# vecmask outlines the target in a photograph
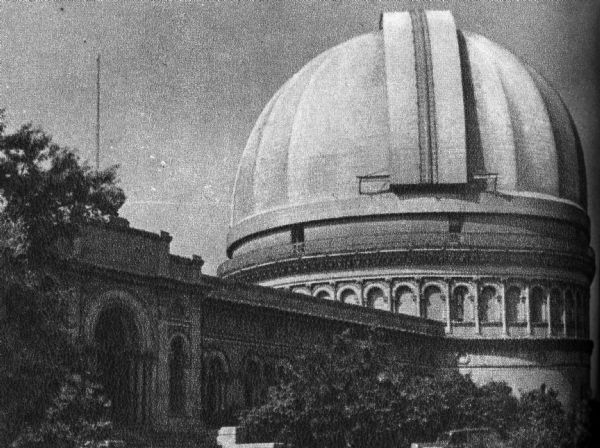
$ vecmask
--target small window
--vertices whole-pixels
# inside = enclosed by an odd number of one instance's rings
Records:
[[[502,317],[501,312],[501,308],[496,289],[492,286],[485,286],[481,291],[479,298],[479,308],[478,310],[480,322],[484,323],[493,322],[500,322]]]
[[[438,286],[434,285],[430,285],[425,288],[420,304],[420,316],[426,318],[440,321],[444,321],[446,318],[445,298]]]
[[[304,234],[304,230],[303,226],[299,225],[293,225],[291,229],[291,240],[292,244],[304,243],[305,238]]]
[[[377,287],[372,287],[369,291],[367,295],[367,306],[372,308],[386,310],[388,309],[388,303],[387,298],[385,294],[381,288]]]
[[[458,214],[451,214],[453,215],[449,215],[449,232],[452,233],[461,233],[463,228],[464,220],[464,215]]]
[[[356,305],[360,305],[360,299],[356,291],[351,288],[345,288],[340,294],[340,301],[344,303],[347,303]]]
[[[454,289],[451,296],[450,308],[451,320],[455,322],[462,322],[470,320],[470,316],[468,314],[469,298],[468,300],[469,293],[468,289],[462,285],[455,288]]]
[[[544,291],[541,287],[536,286],[531,289],[530,296],[530,318],[532,323],[547,323],[547,312],[546,310],[547,304]]]

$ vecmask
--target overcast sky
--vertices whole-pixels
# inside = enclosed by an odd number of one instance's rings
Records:
[[[319,53],[358,34],[377,30],[380,12],[422,6],[433,9],[451,9],[460,28],[481,34],[504,46],[539,70],[562,95],[571,111],[580,132],[586,157],[589,189],[596,192],[600,169],[598,113],[599,107],[596,74],[600,65],[598,38],[600,2],[592,0],[504,1],[467,0],[459,1],[271,1],[220,1],[124,2],[0,2],[0,107],[5,108],[12,128],[30,121],[52,134],[56,143],[76,148],[84,159],[94,161],[96,55],[102,54],[102,111],[101,154],[102,166],[119,163],[121,183],[129,199],[120,213],[136,227],[154,231],[165,230],[173,234],[172,252],[186,255],[199,254],[207,261],[205,271],[211,274],[225,257],[225,241],[235,172],[246,140],[262,108],[283,82]],[[598,216],[600,198],[590,195],[590,215]]]

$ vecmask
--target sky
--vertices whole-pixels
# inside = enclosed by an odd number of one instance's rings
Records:
[[[243,148],[258,115],[279,86],[321,52],[352,37],[377,30],[380,12],[420,7],[451,10],[459,28],[479,33],[502,45],[533,66],[559,91],[574,117],[584,148],[590,193],[598,190],[600,127],[596,125],[600,104],[598,89],[600,2],[588,0],[343,1],[314,0],[212,1],[124,1],[8,2],[0,0],[0,108],[5,108],[12,129],[28,121],[52,134],[56,143],[76,149],[84,160],[95,161],[96,57],[101,53],[101,167],[120,164],[120,180],[128,199],[120,213],[132,226],[156,232],[164,230],[173,234],[172,252],[183,255],[199,254],[206,260],[205,272],[213,275],[225,256],[225,244],[234,179]],[[598,251],[600,196],[589,195],[589,212],[592,218],[592,246]],[[593,286],[593,313],[597,317],[598,285],[597,276]]]

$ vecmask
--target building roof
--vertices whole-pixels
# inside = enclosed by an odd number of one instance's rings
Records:
[[[428,11],[384,14],[380,31],[359,36],[326,51],[312,60],[282,86],[263,110],[249,138],[239,166],[233,199],[229,247],[252,234],[300,222],[335,219],[360,214],[379,215],[428,210],[427,202],[413,208],[415,196],[403,197],[393,190],[368,198],[359,191],[359,179],[380,175],[388,184],[399,187],[461,185],[480,177],[494,177],[497,192],[516,198],[532,198],[564,204],[584,211],[586,206],[585,175],[581,147],[570,115],[559,96],[540,75],[508,51],[479,35],[457,30],[450,12]],[[464,207],[456,201],[448,207],[431,212],[446,211]],[[542,215],[550,207],[546,205],[539,208]]]

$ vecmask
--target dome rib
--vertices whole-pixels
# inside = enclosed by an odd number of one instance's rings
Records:
[[[262,135],[265,142],[261,143],[257,151],[257,162],[255,170],[255,180],[253,188],[256,207],[264,210],[275,208],[279,205],[285,205],[289,200],[288,157],[291,135],[290,128],[294,123],[299,99],[306,90],[306,85],[327,55],[322,54],[293,76],[286,87],[286,93],[278,98],[271,111]]]
[[[501,83],[509,108],[509,117],[512,124],[517,174],[516,190],[534,192],[560,197],[559,186],[559,169],[557,163],[557,148],[554,138],[551,121],[546,106],[534,81],[522,63],[512,54],[488,40],[488,46],[494,56],[493,62],[500,76]]]
[[[568,109],[559,93],[553,90],[547,80],[525,63],[524,65],[538,86],[552,124],[552,129],[557,148],[558,166],[562,168],[558,170],[560,196],[569,199],[586,207],[587,203],[586,178],[583,152],[576,126]],[[570,126],[559,126],[565,122]]]
[[[234,184],[231,215],[231,226],[235,225],[245,217],[250,215],[255,209],[254,192],[254,177],[256,162],[256,153],[262,140],[264,126],[270,116],[271,109],[279,97],[286,89],[287,81],[275,94],[267,104],[260,115],[251,133],[248,141],[244,149]]]
[[[297,153],[293,150],[297,147],[295,139],[299,132],[298,127],[300,126],[303,107],[307,95],[318,78],[317,75],[323,72],[332,62],[335,58],[339,46],[336,46],[323,53],[322,58],[311,75],[300,95],[294,112],[294,116],[289,133],[289,144],[287,154],[287,164],[293,166],[298,166],[298,161],[294,160]],[[299,178],[296,176],[298,169],[287,173],[287,186],[288,200],[292,203],[302,196],[302,193],[306,193],[307,187],[305,183],[307,179],[303,177]],[[307,155],[303,153],[298,156],[302,158]]]
[[[473,37],[465,32],[467,48],[469,54],[474,90],[475,106],[481,138],[484,173],[498,174],[498,188],[505,190],[514,190],[516,185],[516,162],[514,152],[514,138],[507,99],[501,84],[500,76],[492,59],[479,40],[479,36]]]

